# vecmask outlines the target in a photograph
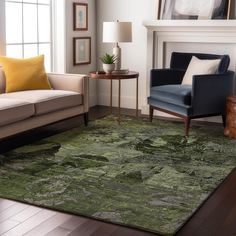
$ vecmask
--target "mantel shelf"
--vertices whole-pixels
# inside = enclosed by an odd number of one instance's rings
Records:
[[[236,20],[154,20],[150,21],[144,21],[143,24],[148,30],[159,31],[211,31],[236,31]]]

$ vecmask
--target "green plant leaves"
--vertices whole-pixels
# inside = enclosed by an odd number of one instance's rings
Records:
[[[118,58],[114,55],[111,55],[107,53],[105,54],[101,57],[100,58],[101,61],[105,64],[114,64],[114,63],[117,59]]]

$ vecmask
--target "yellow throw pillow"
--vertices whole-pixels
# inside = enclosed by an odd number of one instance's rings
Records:
[[[41,55],[36,57],[25,59],[17,59],[5,57],[0,57],[0,63],[3,67],[6,79],[6,93],[12,92],[29,90],[44,89],[51,89],[51,87],[46,74],[45,72],[44,63],[44,57],[45,56]]]

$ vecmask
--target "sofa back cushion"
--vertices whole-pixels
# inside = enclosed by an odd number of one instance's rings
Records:
[[[5,87],[6,83],[5,79],[5,75],[2,67],[0,67],[0,94],[3,93],[5,93]]]
[[[189,53],[173,52],[171,58],[170,68],[175,69],[183,70],[187,70],[189,64],[193,56],[197,57],[198,59],[205,60],[213,60],[220,59],[219,68],[218,66],[217,73],[220,74],[225,74],[228,69],[230,61],[230,57],[227,55],[218,55],[212,54],[194,53]]]

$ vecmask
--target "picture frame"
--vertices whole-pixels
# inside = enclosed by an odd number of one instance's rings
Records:
[[[231,7],[231,0],[197,0],[199,1],[193,0],[160,0],[159,7],[158,12],[159,10],[159,19],[164,20],[200,20],[229,19]]]
[[[157,19],[160,20],[161,18],[161,10],[162,0],[156,0],[157,2],[156,3],[157,15]]]
[[[73,40],[73,61],[74,65],[80,65],[91,64],[91,37],[74,37]]]
[[[74,2],[73,5],[73,27],[74,31],[87,31],[88,29],[88,4],[86,3],[80,3]]]

